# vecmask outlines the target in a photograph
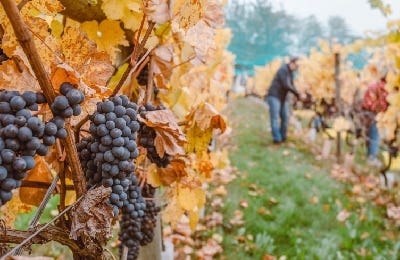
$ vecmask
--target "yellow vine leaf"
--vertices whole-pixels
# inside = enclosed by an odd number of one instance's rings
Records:
[[[53,178],[50,168],[45,161],[42,156],[35,156],[36,165],[32,170],[28,171],[28,175],[24,180],[28,181],[32,181],[39,182],[46,184],[50,184]],[[27,204],[38,206],[42,201],[47,189],[25,187],[21,187],[19,193],[21,201]]]
[[[161,46],[156,48],[153,53],[154,53],[153,72],[155,73],[156,77],[157,86],[161,88],[167,88],[167,83],[171,76],[172,72],[173,61],[174,53],[173,46],[171,45],[163,45]]]
[[[209,128],[205,130],[200,129],[197,125],[193,126],[187,130],[187,136],[188,142],[186,146],[186,151],[188,152],[192,152],[201,153],[204,151],[206,151],[211,140],[213,133],[213,129]]]
[[[207,2],[207,0],[194,0],[190,1],[184,0],[176,0],[173,5],[172,16],[174,21],[173,22],[177,24],[180,29],[186,30],[195,25],[200,19],[204,17],[205,9],[205,5]]]
[[[176,188],[168,192],[173,194],[167,194],[169,199],[168,200],[168,204],[164,210],[162,216],[163,221],[170,223],[172,227],[175,227],[184,213],[185,211],[179,205],[179,203],[176,194]]]
[[[218,0],[208,0],[206,4],[205,9],[204,19],[209,26],[213,28],[215,28],[219,27],[223,25],[225,20],[224,15],[224,9],[222,3]]]
[[[126,29],[130,29],[134,31],[138,29],[143,16],[143,6],[141,0],[104,0],[101,7],[108,19],[115,20],[120,20],[123,22]]]
[[[220,114],[208,103],[204,103],[191,113],[187,117],[187,121],[191,123],[187,126],[187,135],[188,143],[185,149],[189,152],[195,152],[200,155],[203,151],[206,151],[213,134],[213,129],[220,129],[223,133],[226,128],[226,124],[224,120]]]
[[[110,56],[112,60],[115,64],[117,52],[121,52],[117,45],[128,46],[129,42],[125,39],[125,35],[123,30],[122,30],[118,21],[109,20],[103,20],[99,25],[97,21],[88,21],[81,24],[81,29],[86,32],[89,38],[97,43],[98,51],[104,51]]]
[[[179,204],[183,209],[187,211],[191,211],[195,209],[199,209],[204,206],[205,202],[205,193],[204,189],[200,188],[197,188],[193,189],[189,188],[179,185],[177,189],[178,189],[178,198]]]
[[[58,40],[60,39],[64,29],[64,25],[59,20],[55,19],[53,19],[50,24],[51,32],[52,35]]]
[[[167,103],[176,116],[178,117],[180,121],[184,120],[186,115],[187,115],[194,102],[193,96],[193,92],[192,94],[187,87],[183,87],[181,88],[176,88],[175,91],[172,91],[166,95],[161,94],[160,96],[162,97],[163,101]],[[180,86],[177,84],[175,84],[175,86]]]
[[[6,226],[10,228],[14,228],[14,225],[18,214],[21,213],[27,213],[32,211],[33,207],[30,205],[23,203],[20,199],[20,198],[18,190],[14,190],[16,191],[13,191],[13,196],[11,200],[1,207],[0,206],[0,211],[2,215],[1,218],[4,222]]]
[[[115,88],[118,84],[120,81],[122,77],[129,65],[128,63],[125,63],[117,69],[117,71],[111,78],[108,82],[107,87],[110,89],[115,89]]]
[[[55,16],[53,15],[55,15],[64,9],[63,5],[57,0],[32,0],[25,4],[23,9],[22,12],[24,15],[24,12],[31,12],[34,10],[39,13],[43,15]]]
[[[149,20],[154,22],[157,24],[162,24],[168,21],[170,18],[169,5],[168,7],[169,1],[165,0],[148,0],[146,4],[144,12],[148,17]]]
[[[200,216],[199,215],[199,210],[193,210],[189,211],[189,225],[192,231],[196,231],[195,230],[199,221]]]
[[[64,30],[61,41],[61,47],[63,54],[65,58],[65,62],[68,64],[78,72],[83,71],[87,61],[90,60],[92,54],[97,51],[95,43],[90,40],[87,35],[82,32],[77,28],[67,26]]]
[[[207,25],[207,24],[204,20],[200,20],[200,21],[190,28],[187,31],[184,37],[184,40],[194,47],[195,52],[197,57],[201,62],[205,62],[207,54],[210,49],[216,49],[215,41],[214,36],[215,38],[215,29]]]
[[[154,187],[159,187],[162,185],[161,178],[161,177],[158,171],[156,164],[153,163],[149,165],[147,169],[146,179],[147,183]]]

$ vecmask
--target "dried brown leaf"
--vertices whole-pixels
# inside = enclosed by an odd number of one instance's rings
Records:
[[[82,201],[81,201],[71,209],[72,223],[70,237],[75,240],[79,237],[83,242],[88,250],[95,253],[102,249],[98,246],[105,246],[107,242],[112,236],[112,222],[114,218],[112,207],[104,201],[111,195],[111,188],[106,188],[101,186],[99,187],[88,191]]]

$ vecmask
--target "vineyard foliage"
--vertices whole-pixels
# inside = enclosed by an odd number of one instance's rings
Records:
[[[395,136],[395,130],[399,121],[399,102],[400,98],[398,89],[400,85],[400,64],[399,60],[400,54],[400,36],[399,31],[400,25],[400,21],[392,21],[388,23],[389,33],[371,38],[356,41],[351,44],[345,46],[320,40],[318,48],[311,49],[309,56],[301,56],[299,62],[299,70],[294,83],[301,93],[309,93],[314,101],[318,104],[323,100],[332,106],[336,106],[335,101],[336,96],[335,67],[335,54],[339,54],[339,82],[341,90],[341,101],[344,113],[350,112],[353,109],[359,108],[362,97],[368,85],[377,81],[383,74],[387,73],[387,81],[386,88],[389,93],[388,100],[390,105],[387,111],[378,115],[378,125],[386,140],[392,140]],[[254,83],[247,88],[252,93],[263,97],[266,93],[275,73],[284,61],[278,59],[261,67],[255,67]],[[360,52],[358,51],[363,50],[367,53],[368,59],[364,67],[360,70],[354,68],[351,62],[346,59],[349,54]]]
[[[119,92],[126,95],[139,106],[151,103],[168,109],[148,111],[144,117],[139,117],[139,122],[155,130],[154,146],[159,156],[169,155],[170,161],[167,167],[159,167],[150,161],[146,155],[149,151],[138,144],[140,154],[135,161],[137,166],[136,173],[142,186],[148,183],[155,187],[164,186],[160,204],[166,205],[163,215],[164,221],[174,224],[186,212],[194,229],[199,218],[199,212],[205,202],[204,184],[209,178],[213,166],[208,147],[215,134],[223,133],[227,127],[225,121],[220,112],[225,106],[226,93],[232,85],[234,56],[226,50],[230,37],[230,31],[224,27],[223,0],[179,1],[159,0],[89,1],[80,9],[81,1],[34,0],[11,2],[17,5],[33,41],[45,70],[49,76],[56,95],[60,95],[60,85],[66,81],[85,94],[81,115],[68,119],[66,123],[75,131],[75,138],[80,139],[87,136],[89,129],[87,117],[95,112],[97,103]],[[15,34],[7,13],[0,7],[1,47],[8,58],[0,64],[0,89],[24,92],[28,90],[42,92],[44,87],[38,83],[38,76],[30,64],[29,53],[25,53]],[[50,153],[45,157],[36,157],[36,167],[28,172],[26,180],[49,184],[61,170],[66,172],[62,185],[72,185],[77,180],[84,180],[82,173],[73,171],[70,162],[62,144],[50,146]],[[8,226],[12,227],[17,213],[31,211],[30,205],[39,205],[47,188],[24,187],[14,191],[13,200],[0,208]],[[136,78],[147,63],[149,78],[146,84],[139,84]],[[45,120],[51,117],[50,106],[42,105],[36,115]],[[73,203],[79,195],[70,190],[66,192],[64,207]]]

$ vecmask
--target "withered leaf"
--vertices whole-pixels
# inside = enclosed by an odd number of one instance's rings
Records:
[[[111,188],[106,188],[102,186],[88,191],[84,198],[76,205],[71,210],[72,215],[71,224],[72,222],[70,238],[77,240],[80,237],[88,250],[95,253],[102,249],[98,246],[104,246],[112,236],[112,222],[114,218],[112,207],[105,202],[106,198],[108,198],[111,193]]]

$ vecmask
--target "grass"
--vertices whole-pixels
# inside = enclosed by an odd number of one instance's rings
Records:
[[[245,224],[238,228],[226,228],[222,230],[224,241],[224,259],[262,259],[263,255],[285,256],[292,259],[395,259],[400,245],[387,237],[392,235],[386,228],[387,224],[384,215],[383,209],[375,207],[368,203],[362,205],[351,202],[344,193],[351,187],[338,183],[329,177],[330,161],[317,161],[304,142],[289,139],[289,143],[279,146],[273,145],[269,132],[267,111],[262,103],[249,98],[236,100],[231,103],[227,113],[234,130],[232,140],[233,149],[230,153],[231,162],[241,172],[240,177],[228,185],[228,194],[223,212],[225,221],[233,217],[239,206],[239,201],[244,200],[248,202],[248,208],[243,208]],[[337,215],[344,209],[351,213],[350,217],[343,223],[336,220]],[[266,191],[255,196],[250,192],[254,186]],[[263,207],[269,209],[269,214],[261,214],[256,211]]]

